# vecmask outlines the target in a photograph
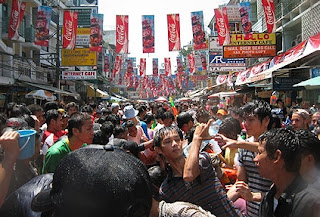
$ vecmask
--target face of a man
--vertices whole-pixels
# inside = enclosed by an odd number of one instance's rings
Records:
[[[81,128],[79,136],[80,138],[78,139],[82,140],[82,144],[83,143],[91,144],[93,140],[94,136],[94,134],[93,123],[91,119],[89,120],[85,120],[84,123]]]
[[[137,135],[137,127],[135,126],[131,126],[133,127],[128,127],[128,131],[130,136],[132,137],[136,137]]]
[[[258,169],[260,176],[267,178],[269,178],[273,171],[272,170],[272,160],[270,157],[269,158],[265,149],[265,141],[261,141],[263,142],[259,142],[258,151],[255,158],[254,157],[254,161]]]
[[[171,118],[166,118],[168,119],[164,119],[163,122],[164,126],[167,127],[171,126],[173,121],[172,120]]]
[[[292,121],[292,126],[293,126],[295,130],[304,129],[306,129],[307,124],[305,119],[304,119],[299,115],[294,113],[293,115],[292,113],[291,123]]]
[[[159,154],[163,154],[166,159],[169,160],[174,160],[182,156],[183,155],[182,148],[182,142],[178,133],[174,130],[173,130],[164,137],[161,143],[161,147],[157,149],[156,149]]]
[[[263,121],[261,122],[257,115],[252,114],[250,115],[246,115],[244,119],[244,125],[247,131],[247,134],[250,136],[254,136],[255,139],[257,139],[261,134],[267,130],[268,123],[267,118],[263,119]]]
[[[67,112],[70,117],[73,113],[79,112],[78,111],[77,107],[70,107]]]
[[[312,116],[312,122],[313,126],[317,126],[318,125],[317,121],[320,119],[320,113],[319,115],[315,114]]]
[[[39,121],[39,125],[40,127],[45,123],[45,119],[44,112],[43,111],[39,111],[35,113],[35,115]]]
[[[52,119],[51,124],[52,122],[54,126],[54,130],[57,132],[61,130],[62,130],[62,126],[63,124],[62,120],[62,116],[63,115],[59,114],[57,119],[55,120]]]

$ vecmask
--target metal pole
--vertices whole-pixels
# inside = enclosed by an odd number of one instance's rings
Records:
[[[60,24],[60,16],[59,11],[60,1],[58,1],[57,4],[57,32],[56,37],[57,35],[56,52],[56,88],[60,89]],[[58,92],[57,96],[57,100],[60,100],[60,95]]]

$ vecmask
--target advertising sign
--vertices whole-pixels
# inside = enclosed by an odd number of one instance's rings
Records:
[[[63,71],[62,74],[62,79],[65,80],[85,80],[96,79],[96,71]]]
[[[210,52],[221,53],[223,52],[223,46],[221,46],[219,45],[219,41],[218,36],[209,36],[209,50]]]
[[[224,72],[237,71],[241,71],[246,69],[246,63],[245,59],[241,58],[235,59],[227,59],[222,57],[224,56],[220,55],[211,55],[209,56],[210,64],[210,72]]]
[[[181,49],[180,40],[180,21],[179,14],[168,14],[167,17],[168,31],[168,35],[169,51],[177,51]]]
[[[90,42],[90,28],[77,28],[76,39],[76,46],[81,46],[88,45]],[[62,34],[64,34],[64,28],[62,28]]]
[[[226,58],[246,58],[265,57],[269,57],[276,56],[276,45],[259,45],[261,46],[256,45],[254,46],[224,46],[223,49],[223,57]]]
[[[243,35],[245,34],[231,34],[231,38],[230,45],[275,45],[276,43],[276,38],[275,33],[270,33],[272,34],[266,33],[250,33],[250,34]]]
[[[92,51],[102,52],[102,47],[103,41],[102,37],[103,27],[103,14],[92,14],[91,20],[90,33],[90,42],[89,46],[91,52]]]
[[[142,39],[143,53],[154,53],[155,48],[154,45],[155,40],[154,35],[155,37],[154,30],[154,15],[143,15],[142,18]]]
[[[97,64],[97,57],[96,52],[93,52],[88,49],[90,48],[77,48],[73,50],[64,49],[63,48],[61,52],[62,56],[62,66],[92,66]]]
[[[18,30],[23,18],[26,6],[26,2],[21,2],[21,5],[18,0],[13,0],[12,2],[12,6],[11,11],[9,23],[8,38],[11,39],[12,39],[14,36],[16,40],[19,36]]]
[[[276,91],[292,91],[293,89],[296,90],[301,90],[304,88],[302,87],[293,87],[293,85],[299,83],[304,80],[303,78],[299,78],[285,77],[274,77],[273,80],[273,90]]]
[[[127,54],[128,52],[128,40],[129,42],[128,33],[128,19],[129,19],[128,15],[117,15],[116,18],[116,52],[119,54]]]
[[[64,29],[63,36],[63,48],[70,49],[74,49],[76,44],[76,40],[77,26],[78,13],[73,11],[67,10],[65,10],[64,13],[64,20],[63,25]]]
[[[275,10],[274,1],[272,0],[262,0],[262,4],[264,9],[266,21],[267,27],[268,32],[271,33],[276,31],[276,27]]]
[[[199,11],[195,12],[191,12],[192,29],[193,35],[193,42],[194,50],[207,49],[207,47],[205,35],[203,19],[203,13],[202,11]]]
[[[226,7],[227,10],[228,20],[232,22],[239,22],[241,19],[239,11],[239,9],[238,5],[226,5],[222,7]]]
[[[39,6],[38,9],[38,17],[36,23],[36,36],[34,44],[47,47],[49,46],[49,37],[50,37],[49,33],[49,29],[51,20],[52,8],[47,6]]]

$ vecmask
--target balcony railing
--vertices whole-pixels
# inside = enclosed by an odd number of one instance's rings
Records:
[[[26,27],[25,30],[25,38],[26,42],[34,42],[35,40],[35,36],[36,30],[32,27],[34,26],[29,26],[31,27]]]

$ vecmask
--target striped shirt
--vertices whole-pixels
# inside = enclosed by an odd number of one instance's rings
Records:
[[[240,166],[244,167],[246,171],[247,183],[250,188],[252,192],[268,192],[272,183],[269,179],[264,178],[259,175],[258,169],[253,160],[255,158],[255,154],[254,152],[243,149],[239,149],[239,160]],[[259,216],[259,212],[260,202],[253,202],[247,201],[247,216],[252,217],[254,217]]]
[[[240,212],[227,197],[227,196],[223,188],[211,163],[210,156],[206,153],[200,153],[199,159],[200,175],[192,182],[185,182],[182,177],[167,177],[166,179],[162,184],[159,191],[161,198],[165,201],[170,203],[178,201],[190,202],[190,203],[201,206],[204,209],[219,217],[232,216],[242,216]]]

